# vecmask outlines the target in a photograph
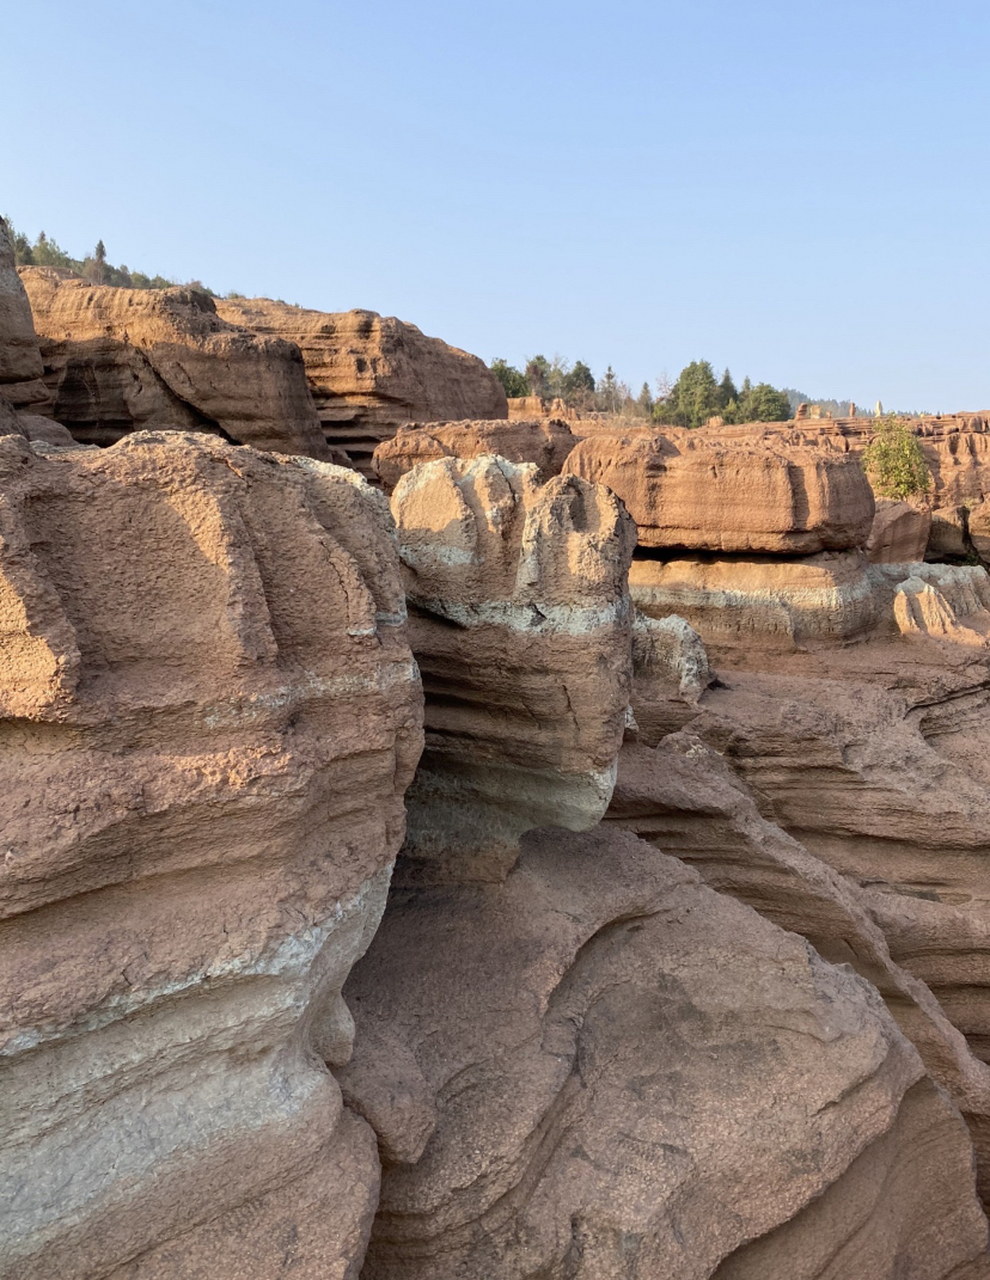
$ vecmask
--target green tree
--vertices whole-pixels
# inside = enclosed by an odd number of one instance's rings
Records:
[[[877,497],[901,500],[926,493],[931,484],[931,475],[919,441],[907,424],[892,413],[878,421],[873,438],[863,452],[862,463]]]
[[[619,381],[610,364],[604,376],[599,381],[597,389],[601,409],[605,412],[614,414],[618,412],[622,399]]]
[[[517,368],[508,364],[503,358],[499,357],[492,360],[490,367],[492,372],[501,384],[507,397],[511,398],[528,396],[530,394],[529,385],[523,373]]]
[[[528,359],[525,371],[525,377],[530,389],[530,394],[541,397],[545,397],[549,391],[550,362],[542,355],[537,355]]]
[[[694,361],[683,369],[666,399],[656,405],[654,409],[654,418],[663,423],[687,427],[697,427],[719,412],[719,389],[710,361]]]
[[[737,401],[739,394],[727,367],[718,386],[717,396],[720,411],[724,412],[732,402]]]
[[[762,422],[785,421],[791,417],[790,401],[786,391],[779,390],[766,383],[760,383],[755,386],[750,386],[748,377],[744,382],[743,387],[730,420],[738,422]]]
[[[644,381],[638,398],[637,403],[641,410],[645,413],[647,417],[651,417],[654,406],[654,400],[650,388],[649,383]]]

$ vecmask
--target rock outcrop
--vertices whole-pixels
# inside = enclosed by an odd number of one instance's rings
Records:
[[[534,1276],[762,1280],[907,1274],[933,1277],[984,1276],[986,1223],[976,1203],[966,1128],[866,981],[822,961],[805,941],[700,884],[696,873],[629,834],[599,830],[580,835],[544,832],[525,837],[523,855],[503,884],[428,888],[393,897],[379,933],[345,988],[357,1025],[355,1057],[343,1073],[345,1096],[377,1129],[384,1159],[381,1199],[364,1272],[368,1280],[517,1280]]]
[[[201,431],[264,450],[329,459],[298,348],[278,337],[258,335],[221,319],[213,299],[198,289],[135,290],[93,285],[68,273],[49,268],[25,267],[19,272],[29,298],[45,364],[45,380],[54,400],[54,415],[81,442],[108,445],[132,431],[151,428]]]
[[[866,545],[867,556],[871,563],[904,563],[924,561],[932,525],[932,513],[929,508],[906,501],[878,499],[873,523]]]
[[[426,424],[412,423],[399,429],[393,438],[385,441],[374,450],[373,465],[387,492],[391,492],[402,476],[420,463],[446,457],[469,459],[485,454],[497,455],[513,463],[532,463],[537,466],[540,479],[544,481],[561,473],[565,459],[578,442],[565,422],[555,419]]]
[[[463,870],[472,859],[478,876],[499,875],[516,856],[519,835],[547,823],[579,830],[596,824],[607,806],[629,701],[631,676],[631,610],[625,581],[634,539],[632,523],[612,493],[576,477],[556,477],[541,485],[537,467],[485,455],[468,460],[447,457],[418,466],[400,479],[391,498],[410,613],[410,641],[422,671],[427,704],[427,747],[410,794],[407,858],[421,876],[443,876],[450,857]]]
[[[371,477],[371,458],[377,445],[393,436],[398,426],[411,421],[431,423],[508,418],[507,400],[500,383],[479,358],[424,334],[412,324],[364,310],[328,314],[266,299],[238,299],[217,301],[219,315],[262,335],[275,335],[296,344],[302,352],[307,377],[328,444],[345,451],[352,465]]]
[[[661,434],[650,431],[613,438],[602,436],[585,439],[568,455],[563,472],[608,485],[623,501],[636,522],[641,547],[729,553],[755,552],[791,556],[850,549],[864,545],[872,524],[874,504],[868,481],[854,459],[801,449],[780,450],[737,443],[726,445],[691,431],[666,430]]]
[[[50,396],[42,380],[43,365],[28,298],[16,270],[14,249],[7,224],[0,217],[0,400],[8,402],[17,408],[31,411],[44,410],[50,407]]]
[[[18,435],[0,437],[0,632],[3,825],[0,1140],[0,1275],[6,1280],[264,1280],[285,1274],[315,1280],[356,1275],[378,1196],[378,1158],[371,1128],[346,1108],[331,1070],[349,1057],[353,1025],[339,991],[378,923],[404,824],[402,797],[421,747],[421,690],[406,638],[394,532],[384,499],[351,471],[311,461],[282,459],[175,432],[132,435],[108,450],[73,449],[40,456]]]

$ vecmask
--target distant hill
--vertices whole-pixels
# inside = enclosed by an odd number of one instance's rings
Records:
[[[823,413],[836,418],[852,416],[852,411],[857,407],[854,402],[847,400],[840,401],[833,399],[818,398],[792,388],[782,388],[789,400],[792,417],[801,403],[819,405]],[[873,411],[865,406],[858,406],[860,416],[871,416]]]

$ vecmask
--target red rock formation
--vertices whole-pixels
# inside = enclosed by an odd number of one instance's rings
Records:
[[[261,335],[276,335],[297,345],[302,352],[308,380],[328,443],[344,451],[354,466],[371,477],[371,457],[377,444],[392,437],[398,426],[411,420],[430,423],[507,418],[507,400],[499,382],[479,358],[422,333],[415,325],[368,311],[324,313],[263,299],[217,301],[218,314]]]
[[[449,456],[468,459],[485,454],[496,455],[514,463],[532,463],[537,466],[540,479],[546,480],[561,473],[566,457],[578,442],[565,422],[553,419],[427,424],[413,423],[399,429],[394,437],[382,442],[374,452],[373,465],[387,492],[391,492],[401,477],[419,463]]]
[[[109,444],[131,431],[146,428],[198,430],[277,452],[329,459],[297,347],[276,337],[262,337],[220,319],[212,298],[197,289],[134,290],[96,286],[64,272],[46,268],[21,268],[41,345],[56,418],[80,441]]]
[[[608,486],[621,498],[638,525],[640,546],[728,552],[754,551],[782,555],[797,555],[854,548],[865,543],[875,510],[868,482],[854,459],[805,450],[788,450],[717,443],[695,431],[666,431],[584,439],[569,455],[562,470]]]
[[[42,380],[43,365],[27,296],[16,270],[14,249],[6,223],[0,217],[0,398],[19,408],[28,410],[47,409],[52,401]]]
[[[446,876],[450,859],[484,877],[497,873],[516,857],[518,838],[528,828],[551,823],[578,830],[595,824],[607,808],[631,690],[630,607],[625,580],[633,543],[632,523],[612,493],[575,477],[557,477],[541,485],[536,467],[485,455],[471,460],[444,458],[421,465],[401,478],[392,497],[410,616],[410,641],[422,671],[427,700],[427,747],[410,796],[408,859],[424,877]]]
[[[372,1130],[344,1107],[329,1064],[347,1061],[353,1030],[340,987],[376,927],[404,826],[402,796],[421,746],[421,689],[405,638],[403,597],[386,501],[350,471],[307,460],[278,459],[200,436],[136,433],[108,450],[74,449],[40,457],[18,436],[0,437],[0,630],[3,826],[0,953],[2,1027],[0,1273],[6,1280],[236,1280],[292,1274],[306,1280],[355,1274],[377,1199],[378,1161]]]

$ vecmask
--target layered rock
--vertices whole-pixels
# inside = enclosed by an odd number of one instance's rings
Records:
[[[327,442],[345,452],[352,465],[371,477],[371,458],[377,445],[392,436],[399,425],[412,421],[431,423],[508,418],[507,400],[500,383],[479,358],[428,336],[412,324],[364,310],[328,314],[266,299],[217,301],[220,316],[263,335],[276,335],[298,345],[302,353],[308,380]]]
[[[14,249],[7,224],[0,217],[0,399],[22,409],[33,410],[50,408],[50,396],[42,380],[43,365],[28,298],[16,270]]]
[[[515,463],[534,463],[542,481],[560,474],[566,457],[578,442],[565,423],[557,419],[427,424],[413,423],[399,429],[393,438],[385,441],[374,450],[373,465],[387,492],[391,492],[402,476],[420,463],[446,457],[469,459],[485,454],[493,454]]]
[[[410,641],[422,671],[427,703],[427,747],[409,798],[409,861],[418,863],[418,875],[444,876],[453,857],[463,875],[469,863],[481,877],[500,873],[514,859],[521,832],[548,823],[579,830],[597,823],[607,806],[629,701],[631,676],[630,605],[625,581],[635,533],[619,501],[605,489],[575,477],[556,477],[541,485],[537,467],[486,455],[468,460],[447,457],[418,466],[400,479],[392,496],[410,615]]]
[[[374,1280],[516,1280],[536,1276],[764,1280],[841,1276],[985,1276],[985,1222],[975,1201],[966,1128],[866,981],[822,961],[804,941],[700,884],[696,873],[625,832],[534,833],[505,883],[428,889],[398,895],[345,990],[357,1023],[356,1052],[343,1077],[346,1096],[378,1130],[385,1163],[380,1205],[363,1275]]]
[[[275,336],[260,336],[219,317],[214,300],[198,289],[133,290],[95,285],[56,269],[25,267],[20,274],[28,294],[45,364],[45,381],[54,399],[54,414],[79,441],[107,445],[135,430],[150,428],[202,431],[262,449],[328,459],[329,454],[306,382],[299,348]]]
[[[2,1220],[0,1275],[6,1280],[191,1280],[292,1275],[342,1279],[356,1274],[377,1199],[378,1161],[373,1132],[344,1106],[329,1065],[347,1061],[354,1027],[339,990],[378,922],[404,825],[402,798],[421,746],[421,691],[406,639],[394,533],[385,502],[352,472],[312,461],[276,459],[199,435],[135,434],[108,450],[59,450],[41,458],[17,435],[0,438],[3,501],[0,573],[0,771],[6,804],[2,888]]]
[[[875,516],[865,548],[870,563],[904,563],[924,561],[932,525],[932,513],[929,508],[908,502],[878,499]]]
[[[606,484],[621,498],[637,524],[641,547],[727,552],[755,552],[789,556],[852,549],[865,543],[873,521],[874,503],[868,482],[855,459],[799,449],[784,450],[721,444],[695,432],[668,430],[663,433],[645,432],[614,439],[599,437],[584,439],[568,456],[563,472]]]

